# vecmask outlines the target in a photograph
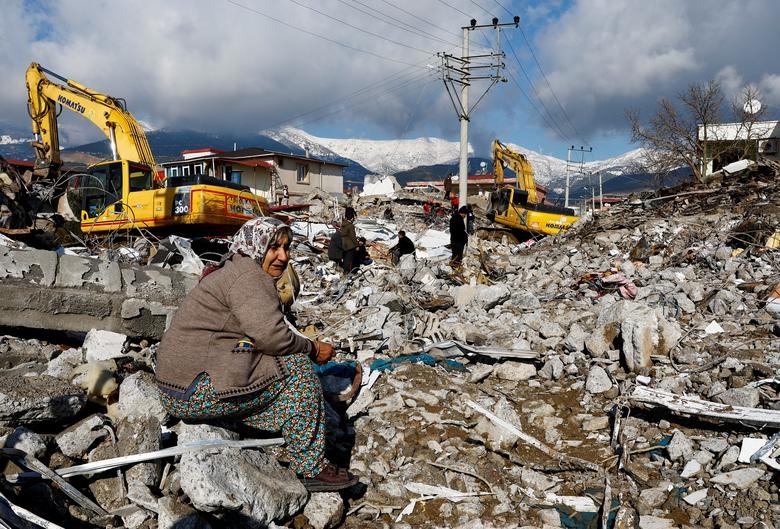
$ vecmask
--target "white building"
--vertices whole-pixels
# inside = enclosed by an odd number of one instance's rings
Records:
[[[706,139],[708,143],[721,144],[718,148],[708,150],[711,153],[724,153],[723,143],[746,142],[744,141],[756,142],[756,152],[760,156],[780,161],[780,121],[762,121],[751,123],[732,123],[709,125],[705,129],[704,125],[698,125],[698,140],[702,143]],[[708,155],[706,174],[710,174],[725,165],[736,160],[725,159],[717,160]]]

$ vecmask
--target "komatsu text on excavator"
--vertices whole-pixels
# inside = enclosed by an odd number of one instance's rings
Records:
[[[488,219],[513,229],[533,235],[554,235],[569,228],[578,218],[573,209],[545,204],[539,199],[531,165],[523,154],[514,151],[496,139],[493,143],[492,149],[496,190],[491,193],[487,213]],[[517,187],[504,187],[504,170],[505,166],[515,172],[517,177]]]
[[[35,175],[56,181],[60,177],[61,161],[57,122],[59,107],[65,107],[88,120],[103,131],[110,141],[112,160],[92,165],[79,182],[81,197],[81,228],[83,232],[99,234],[117,230],[146,229],[158,233],[169,232],[203,235],[230,235],[248,219],[269,213],[268,204],[263,197],[251,193],[248,187],[211,177],[207,177],[207,183],[166,188],[154,178],[156,164],[143,128],[126,108],[123,100],[99,93],[42,67],[33,62],[26,71],[28,107],[36,140],[33,144],[36,152]],[[51,81],[45,74],[60,80],[62,85]]]

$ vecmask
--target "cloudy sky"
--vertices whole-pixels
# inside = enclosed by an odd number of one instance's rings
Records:
[[[635,148],[629,141],[625,113],[632,108],[647,116],[661,97],[672,98],[691,83],[719,79],[727,95],[736,94],[749,82],[760,89],[762,103],[775,120],[780,112],[780,37],[777,0],[577,0],[571,1],[433,0],[4,0],[0,28],[0,133],[29,131],[23,73],[31,61],[96,90],[126,100],[131,113],[150,127],[247,134],[288,124],[323,137],[381,139],[433,136],[458,140],[458,119],[442,78],[440,52],[461,57],[464,27],[471,18],[488,25],[494,16],[505,23],[520,15],[520,29],[469,31],[472,56],[502,49],[505,82],[492,87],[471,114],[470,139],[478,153],[485,154],[493,137],[565,159],[568,145],[593,147],[588,159],[603,159]],[[61,128],[70,145],[101,138],[99,131],[64,111]],[[472,104],[484,94],[488,81],[474,81],[469,93]]]

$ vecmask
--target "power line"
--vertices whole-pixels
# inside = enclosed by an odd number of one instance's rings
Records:
[[[297,26],[248,6],[241,4],[234,0],[225,0],[229,3],[238,7],[254,13],[291,28],[338,45],[348,49],[376,57],[385,60],[409,66],[424,68],[415,64],[385,56],[366,50],[355,47]]]
[[[433,34],[420,29],[392,16],[366,4],[358,0],[351,0],[355,3],[361,5],[366,8],[403,25],[403,26],[384,20],[381,21],[393,26],[421,37],[429,37],[440,42],[453,46],[459,46],[459,44],[445,40]],[[346,2],[346,0],[337,0],[340,2],[354,9],[374,18],[378,18],[376,16]]]
[[[388,5],[426,24],[436,28],[450,35],[460,38],[460,35],[426,20],[394,4],[387,0],[380,0]]]
[[[473,18],[469,14],[465,12],[450,4],[444,0],[439,0],[441,3],[460,13],[469,18]]]
[[[374,97],[367,97],[362,101],[354,102],[350,104],[350,109],[354,109],[376,103],[376,101],[389,95],[394,92],[400,91],[408,86],[415,85],[421,82],[429,81],[438,81],[438,79],[431,77],[427,79],[425,75],[416,79],[409,80],[405,83],[394,88],[386,91],[378,96]],[[325,113],[314,116],[312,118],[296,122],[301,126],[321,121],[344,112],[344,108],[334,108],[333,110]]]
[[[566,136],[555,123],[549,121],[549,120],[532,100],[525,90],[522,87],[517,80],[512,74],[511,72],[508,72],[509,76],[525,98],[534,110],[538,113],[540,117],[549,128],[553,130],[558,134],[560,138],[568,141]]]
[[[520,31],[523,38],[547,86],[569,124],[578,138],[585,143],[589,143],[583,140],[583,136],[579,132],[568,115],[568,114],[554,91],[545,74],[528,39],[527,38],[521,26]]]
[[[470,0],[472,4],[473,4],[479,8],[487,14],[488,16],[492,17],[496,16],[494,14],[489,11],[481,5],[474,0]]]
[[[555,124],[555,128],[559,133],[561,138],[570,141],[568,135],[564,133],[558,124],[553,115],[547,107],[543,100],[539,95],[530,77],[518,57],[509,39],[507,39],[507,43],[519,67],[525,77],[528,81],[535,96],[547,113],[551,121]]]
[[[511,16],[513,15],[513,13],[497,0],[494,0],[496,4],[497,4],[502,8]]]
[[[396,78],[408,72],[404,70],[395,73],[379,81],[370,84],[344,96],[335,99],[300,113],[288,119],[272,125],[268,128],[274,128],[295,121],[295,120],[336,104],[349,99],[371,91],[391,82]]]
[[[380,39],[385,40],[391,43],[411,49],[423,53],[428,54],[432,53],[428,50],[425,50],[387,38],[387,37],[369,31],[323,12],[315,8],[302,3],[297,0],[288,0],[291,2],[299,6],[312,11],[349,27]]]
[[[334,103],[341,102],[346,99],[351,99],[350,108],[354,109],[366,104],[373,104],[379,99],[394,92],[397,92],[408,86],[424,81],[436,79],[431,72],[424,72],[401,82],[397,85],[389,88],[377,94],[366,91],[356,96],[344,97],[327,105],[323,105],[311,111],[299,115],[268,128],[273,128],[291,123],[296,122],[301,126],[305,124],[316,122],[338,114],[345,110],[341,107],[334,105]],[[301,116],[315,114],[311,119],[300,120]],[[316,113],[327,107],[333,107],[333,109],[322,113]]]
[[[443,0],[439,0],[442,4],[463,15],[470,19],[475,18],[467,13]],[[484,50],[492,50],[492,45],[488,42],[486,38],[483,33],[483,37],[487,44]]]

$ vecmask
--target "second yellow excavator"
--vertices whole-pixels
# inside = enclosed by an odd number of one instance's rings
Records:
[[[496,190],[491,193],[486,215],[490,221],[533,235],[555,235],[568,228],[578,219],[573,209],[543,203],[537,192],[532,166],[524,155],[511,149],[496,139],[492,146],[493,166]],[[515,172],[517,179],[517,187],[504,186],[504,172],[505,166]]]
[[[229,235],[250,218],[270,214],[266,199],[250,192],[249,188],[211,177],[208,182],[185,186],[166,187],[155,179],[156,164],[143,128],[126,108],[124,101],[95,91],[31,62],[26,72],[29,111],[35,138],[36,162],[34,174],[56,182],[60,179],[61,161],[57,122],[59,107],[64,107],[92,122],[109,138],[113,160],[92,165],[79,181],[81,200],[81,230],[88,234],[104,234],[118,230],[145,229],[157,233],[173,232],[183,235]],[[52,82],[46,74],[59,79],[63,84]]]

